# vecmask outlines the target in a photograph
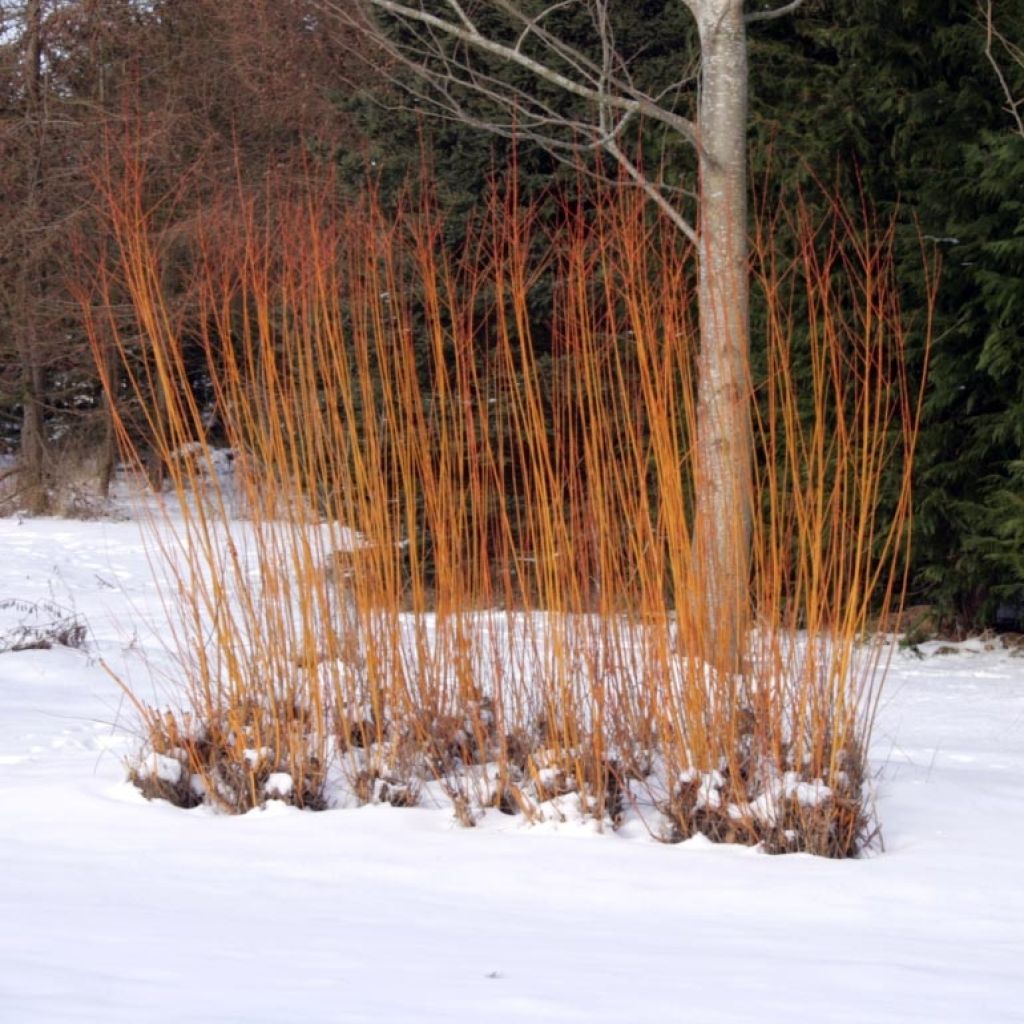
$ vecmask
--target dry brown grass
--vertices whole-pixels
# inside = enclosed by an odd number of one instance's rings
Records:
[[[236,811],[262,803],[270,777],[294,780],[286,799],[310,808],[345,799],[407,805],[442,793],[467,825],[488,807],[535,817],[578,812],[615,825],[630,807],[645,808],[650,827],[670,840],[695,835],[841,857],[856,853],[871,833],[864,763],[885,653],[867,634],[868,614],[900,603],[919,397],[908,393],[890,234],[858,225],[838,206],[822,223],[795,207],[797,252],[785,261],[774,248],[771,222],[755,240],[755,274],[769,306],[768,373],[752,396],[759,453],[751,593],[736,596],[753,625],[736,673],[709,647],[705,595],[691,543],[695,424],[693,252],[628,189],[602,194],[545,234],[513,194],[494,195],[461,254],[443,250],[441,217],[426,203],[387,219],[372,197],[345,209],[313,191],[230,201],[200,233],[187,323],[167,299],[137,175],[110,187],[110,210],[120,255],[119,277],[99,276],[98,293],[126,290],[137,312],[141,349],[110,324],[96,324],[96,338],[113,336],[176,500],[150,526],[187,697],[181,709],[142,708],[152,752],[182,764],[182,779],[169,784],[142,762],[135,776],[156,795],[209,800]],[[186,330],[203,347],[222,424],[236,457],[231,496],[217,472],[181,354]],[[555,275],[542,353],[529,309],[540,272]],[[791,351],[793,309],[805,307],[810,371],[799,378]],[[122,424],[123,449],[139,458],[138,438]],[[231,520],[239,492],[249,517],[243,529]],[[889,514],[880,517],[884,484],[890,486]]]

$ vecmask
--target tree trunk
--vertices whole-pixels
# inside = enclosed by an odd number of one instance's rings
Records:
[[[112,343],[106,342],[102,357],[105,365],[103,380],[107,382],[104,397],[103,435],[98,462],[98,493],[104,500],[109,498],[111,485],[116,471],[118,452],[118,441],[115,423],[117,412],[116,406],[121,374],[120,358],[116,349]]]
[[[105,340],[102,351],[102,380],[107,382],[104,396],[103,436],[100,446],[97,469],[97,488],[99,496],[104,500],[108,499],[116,470],[118,453],[118,444],[116,428],[117,400],[121,370],[121,361],[113,341]],[[96,108],[105,115],[107,108],[107,65],[104,49],[104,27],[100,18],[101,10],[97,8],[91,12],[97,20],[92,27],[91,61],[97,72],[95,91]]]
[[[741,669],[749,616],[749,572],[752,511],[752,443],[750,411],[748,250],[746,216],[747,45],[742,0],[703,0],[695,10],[701,39],[702,65],[699,107],[700,182],[699,243],[700,250],[699,297],[701,347],[698,362],[698,410],[694,539],[705,606],[703,626],[707,660],[726,672]]]
[[[45,475],[46,446],[44,428],[45,372],[40,350],[41,340],[38,328],[41,263],[39,239],[43,133],[42,80],[42,15],[41,0],[29,0],[25,10],[25,77],[27,149],[25,214],[23,224],[23,240],[14,314],[18,322],[14,325],[21,368],[21,391],[22,419],[19,450],[19,490],[23,505],[32,515],[45,512],[48,502]]]
[[[22,376],[20,400],[22,409],[18,462],[18,491],[21,507],[34,516],[47,511],[49,499],[46,484],[46,445],[44,427],[44,411],[45,375],[38,357],[39,340],[37,331],[35,302],[38,298],[38,291],[28,279],[19,286],[15,310],[21,322],[15,325]]]

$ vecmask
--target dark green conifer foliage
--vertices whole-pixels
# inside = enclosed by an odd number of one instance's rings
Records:
[[[754,167],[770,166],[774,188],[819,179],[854,200],[860,190],[881,214],[896,211],[902,226],[898,248],[905,310],[911,321],[923,306],[922,243],[942,256],[942,269],[924,429],[919,450],[912,599],[936,603],[948,624],[965,628],[994,623],[999,604],[1016,599],[1024,582],[1024,501],[1020,490],[1024,452],[1024,140],[1015,135],[999,83],[984,53],[985,35],[975,0],[836,0],[764,27],[752,44]],[[995,6],[1001,30],[1012,40],[1024,41],[1024,1],[1002,0]],[[1006,65],[1017,96],[1024,95],[1024,73]],[[923,323],[910,336],[917,339],[918,361]]]

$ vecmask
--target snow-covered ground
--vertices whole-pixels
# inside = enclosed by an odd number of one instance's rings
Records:
[[[602,836],[585,824],[529,826],[495,813],[471,831],[454,824],[449,810],[387,807],[305,814],[276,804],[238,818],[148,802],[125,780],[124,759],[137,750],[130,708],[100,663],[103,659],[147,697],[170,664],[161,644],[161,607],[136,525],[124,523],[0,519],[0,633],[26,614],[4,600],[44,601],[75,613],[89,625],[87,648],[0,652],[0,1022],[219,1022],[297,1024],[364,1022],[616,1022],[969,1022],[1024,1021],[1024,659],[974,641],[942,654],[937,643],[894,657],[873,748],[886,850],[880,855],[848,863],[769,855],[695,840],[674,847],[655,842],[638,823]]]

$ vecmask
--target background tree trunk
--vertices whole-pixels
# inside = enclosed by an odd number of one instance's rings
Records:
[[[20,433],[18,490],[21,506],[34,515],[44,512],[48,502],[45,475],[46,447],[44,420],[45,372],[40,350],[41,342],[39,323],[41,296],[40,280],[41,268],[39,232],[41,228],[40,208],[44,114],[42,99],[42,17],[41,0],[29,0],[25,13],[25,116],[27,125],[26,197],[21,264],[18,272],[14,307],[18,321],[14,326],[20,363],[22,420]]]

